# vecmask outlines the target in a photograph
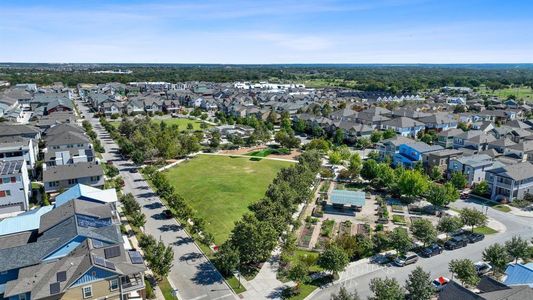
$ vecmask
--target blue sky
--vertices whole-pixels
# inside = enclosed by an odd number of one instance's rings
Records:
[[[176,1],[99,1],[93,0],[47,1],[1,0],[0,5],[0,62],[85,62],[219,63],[463,63],[533,63],[533,1],[517,0],[355,0],[351,1],[319,0],[230,1],[218,0]]]

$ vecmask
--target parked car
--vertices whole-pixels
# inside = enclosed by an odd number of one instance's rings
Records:
[[[475,243],[480,241],[484,239],[485,237],[485,235],[484,234],[476,233],[469,233],[471,234],[467,235],[467,240],[468,238],[469,243]]]
[[[444,244],[444,248],[448,250],[453,250],[461,248],[467,246],[468,242],[468,239],[464,236],[454,236]]]
[[[394,260],[395,265],[402,267],[411,264],[415,263],[418,261],[418,257],[416,253],[412,252],[408,252],[404,255],[402,255],[398,257]]]
[[[173,215],[171,211],[167,209],[163,211],[162,214],[166,219],[170,219],[173,218]]]
[[[480,276],[485,275],[491,272],[492,270],[492,266],[486,262],[480,261],[481,262],[477,262],[473,265],[475,265],[476,271],[479,277]]]
[[[391,263],[393,260],[393,255],[390,253],[387,253],[383,254],[378,254],[374,256],[371,258],[371,262],[377,264],[381,265],[385,265]]]
[[[431,257],[442,253],[443,252],[443,248],[437,244],[435,243],[434,243],[429,246],[423,249],[421,253],[423,257]]]
[[[432,284],[437,291],[439,291],[443,289],[450,281],[450,279],[441,276],[433,280]]]

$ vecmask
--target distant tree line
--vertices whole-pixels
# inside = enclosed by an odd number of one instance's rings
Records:
[[[96,83],[117,82],[126,83],[134,81],[161,81],[174,82],[197,81],[223,82],[268,80],[274,82],[294,82],[320,80],[324,86],[336,86],[371,91],[387,91],[393,93],[420,91],[429,88],[439,88],[445,86],[477,87],[484,84],[491,89],[496,89],[511,85],[520,85],[533,86],[533,68],[528,65],[521,66],[507,65],[439,65],[417,66],[363,65],[270,65],[266,66],[250,65],[107,65],[106,68],[127,68],[134,71],[130,74],[93,74],[94,69],[77,67],[73,67],[68,69],[51,66],[47,67],[29,64],[0,68],[0,80],[8,80],[13,84],[30,82],[40,84],[51,84],[55,82],[62,82],[68,86],[73,87],[80,83]]]

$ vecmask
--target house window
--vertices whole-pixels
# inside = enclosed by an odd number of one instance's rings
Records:
[[[93,176],[89,178],[91,179],[89,180],[93,181],[97,181],[100,180],[100,176]]]
[[[0,191],[0,198],[5,197],[6,197],[6,191]]]
[[[59,183],[58,181],[52,181],[54,182],[49,182],[49,187],[56,187],[60,184]]]
[[[82,288],[83,297],[84,299],[91,298],[92,296],[92,286],[86,286]]]
[[[69,179],[68,182],[68,184],[74,184],[78,183],[78,180],[76,179]]]
[[[13,184],[14,183],[17,181],[16,178],[17,177],[11,177],[10,180]]]
[[[110,287],[110,291],[113,291],[118,290],[118,279],[113,279],[109,281]]]
[[[27,298],[26,299],[26,294],[20,294],[18,298],[20,300],[26,300]]]

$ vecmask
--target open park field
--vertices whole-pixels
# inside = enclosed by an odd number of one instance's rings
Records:
[[[167,177],[176,190],[206,222],[206,230],[214,235],[215,242],[218,246],[227,239],[236,222],[248,211],[248,206],[263,197],[267,187],[272,182],[279,170],[292,164],[288,162],[263,159],[259,160],[253,160],[246,158],[234,158],[226,156],[198,155],[198,156],[165,172]]]
[[[183,131],[187,130],[188,124],[193,124],[193,130],[201,130],[201,129],[200,125],[204,122],[198,120],[194,120],[182,118],[170,118],[164,119],[162,120],[153,118],[152,121],[153,122],[158,124],[162,121],[164,121],[167,125],[171,126],[172,125],[178,125],[179,131]],[[112,121],[111,124],[116,127],[118,128],[120,125],[120,121]],[[210,125],[207,126],[210,127]]]
[[[481,86],[479,89],[480,94],[484,94],[496,96],[505,100],[508,96],[513,95],[518,99],[522,99],[528,102],[533,102],[533,88],[525,86],[516,87],[512,87],[501,89],[493,91],[488,89],[484,86]]]

